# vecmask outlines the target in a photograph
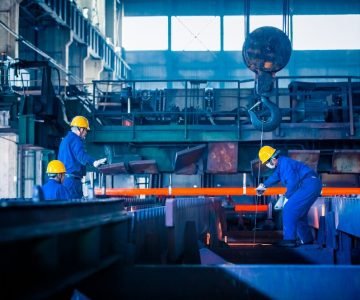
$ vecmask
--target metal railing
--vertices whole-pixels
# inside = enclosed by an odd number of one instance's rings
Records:
[[[188,126],[193,125],[242,125],[250,123],[247,111],[253,104],[257,98],[253,91],[253,80],[240,81],[236,80],[203,81],[183,80],[139,80],[135,81],[126,80],[122,81],[93,81],[93,104],[96,108],[95,116],[107,119],[109,124],[126,126],[157,125],[166,125],[171,124]],[[269,98],[280,107],[282,115],[282,123],[302,123],[306,122],[325,123],[348,123],[350,135],[354,135],[354,114],[360,112],[360,103],[354,103],[353,92],[360,90],[360,77],[348,76],[303,76],[301,77],[276,77],[274,83],[275,88]],[[313,86],[306,89],[306,85]]]

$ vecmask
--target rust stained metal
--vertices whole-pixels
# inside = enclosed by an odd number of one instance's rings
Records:
[[[338,173],[360,173],[360,150],[335,150],[333,154],[332,162],[333,172]]]
[[[159,172],[158,169],[157,164],[155,160],[141,160],[137,161],[130,161],[129,163],[129,167],[132,172],[132,173],[139,174],[147,173],[148,174],[156,174]]]
[[[249,69],[256,73],[261,72],[267,72],[274,73],[279,71],[286,66],[290,58],[292,50],[291,47],[291,42],[284,32],[277,28],[269,26],[266,26],[258,28],[249,34],[244,43],[242,52],[244,61]]]
[[[98,170],[104,174],[107,175],[112,175],[128,173],[125,165],[124,162],[119,163],[107,164],[99,167]]]
[[[358,187],[359,185],[359,174],[322,174],[321,177],[324,188],[325,187],[329,186],[330,187]]]
[[[175,174],[188,175],[193,175],[197,174],[197,169],[198,171],[197,165],[193,163],[194,164],[191,164],[182,168],[182,169],[176,171]]]
[[[191,165],[196,165],[202,156],[206,148],[205,144],[183,150],[176,152],[174,166],[174,170],[177,174],[180,170],[184,170],[186,167],[189,171],[190,170],[192,169]],[[193,174],[195,173],[190,173]]]
[[[288,156],[293,159],[303,162],[313,169],[315,171],[317,171],[319,158],[320,158],[320,150],[289,150],[288,152]]]
[[[208,153],[207,166],[207,172],[212,173],[236,173],[238,168],[238,144],[231,142],[227,142],[223,143],[209,143],[208,149],[209,149]]]

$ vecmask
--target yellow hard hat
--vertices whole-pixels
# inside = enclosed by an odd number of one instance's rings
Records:
[[[85,129],[90,130],[89,123],[88,119],[82,116],[75,116],[72,120],[70,126],[73,127],[87,128]]]
[[[66,169],[64,165],[61,161],[57,160],[53,160],[51,161],[50,161],[47,167],[47,171],[45,171],[49,174],[56,174],[65,173],[66,171]]]
[[[276,151],[276,149],[275,149],[270,146],[263,146],[259,151],[259,155],[258,153],[259,158],[263,165],[265,163],[272,158]]]

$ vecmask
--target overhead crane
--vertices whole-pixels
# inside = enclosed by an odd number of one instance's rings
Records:
[[[184,188],[176,186],[164,187],[164,182],[159,182],[156,187],[143,189],[102,187],[96,190],[97,199],[78,199],[67,203],[57,202],[50,203],[34,202],[29,199],[4,200],[0,201],[0,251],[1,281],[6,284],[0,294],[6,298],[46,298],[68,296],[75,290],[99,299],[110,293],[112,298],[158,295],[162,291],[174,297],[174,290],[182,297],[215,297],[298,298],[299,285],[294,283],[306,281],[301,290],[308,295],[319,298],[344,297],[349,299],[359,294],[359,220],[358,187],[323,187],[322,195],[311,211],[310,222],[317,234],[318,248],[308,248],[310,254],[277,250],[272,247],[274,240],[281,237],[278,231],[274,231],[267,246],[260,241],[270,233],[255,226],[251,232],[242,232],[255,255],[245,251],[240,245],[236,252],[219,257],[216,253],[225,253],[231,243],[226,228],[222,200],[228,196],[256,196],[253,186]],[[133,145],[141,149],[123,163],[120,174],[155,176],[171,172],[175,173],[197,174],[198,161],[204,154],[210,143],[232,143],[227,149],[256,149],[259,138],[259,131],[264,130],[264,139],[284,145],[291,141],[316,148],[316,139],[322,139],[324,143],[338,140],[343,150],[356,150],[359,139],[359,124],[353,114],[359,112],[359,78],[351,76],[337,77],[341,82],[332,83],[334,77],[273,77],[273,73],[281,69],[288,58],[279,65],[279,56],[259,64],[260,58],[248,56],[249,67],[254,61],[260,76],[250,81],[207,81],[181,80],[184,89],[174,88],[180,83],[175,81],[151,82],[124,80],[115,81],[94,81],[92,98],[84,91],[74,86],[66,88],[64,99],[54,98],[54,106],[43,105],[44,95],[31,97],[16,90],[0,94],[2,103],[11,113],[12,129],[18,130],[21,146],[56,150],[56,142],[67,127],[66,122],[75,112],[86,113],[95,128],[89,134],[89,150],[96,153],[106,148],[112,161],[116,163],[115,149],[126,155]],[[178,154],[186,148],[195,147],[197,152],[188,152],[178,164],[167,164],[171,153],[148,144],[152,143],[173,146],[172,152]],[[269,205],[262,203],[235,203],[235,212],[268,213]],[[236,153],[228,169],[215,169],[210,175],[253,171],[239,164]],[[144,201],[133,210],[125,209],[133,203],[139,203],[140,196],[153,196],[165,199],[161,205]],[[254,104],[248,82],[256,82],[260,103]],[[356,176],[356,165],[341,165],[335,170]],[[268,188],[263,196],[273,196],[284,193],[284,188]],[[329,104],[324,98],[339,99],[343,100],[333,108],[331,118]],[[308,82],[290,82],[291,80],[324,80],[313,84],[308,91]],[[279,102],[284,95],[288,100],[286,108],[279,108]],[[327,161],[321,172],[327,174],[333,165]],[[275,285],[269,278],[281,283],[284,278],[289,279],[284,286]],[[111,64],[110,57],[115,55],[105,46],[111,54],[105,57],[105,63]],[[276,86],[274,93],[269,97],[268,93],[272,83]],[[143,159],[148,146],[154,154]],[[39,7],[49,7],[48,1],[39,1]],[[194,154],[198,157],[186,165],[187,158]],[[310,93],[313,107],[308,107],[306,100]],[[357,163],[358,153],[353,151],[349,154]],[[23,282],[21,289],[10,285],[19,281]],[[66,2],[71,10],[76,10],[71,2]],[[274,265],[275,262],[285,264],[285,268]],[[266,109],[276,114],[269,118]],[[61,118],[55,129],[52,122]],[[292,83],[287,88],[281,80]],[[64,115],[57,113],[60,106]],[[146,85],[157,86],[150,90]],[[81,23],[87,22],[79,15]],[[161,157],[156,151],[166,153]],[[137,288],[140,281],[144,288]],[[229,108],[228,102],[236,103]],[[292,263],[301,263],[298,268]],[[317,261],[321,256],[326,260]]]

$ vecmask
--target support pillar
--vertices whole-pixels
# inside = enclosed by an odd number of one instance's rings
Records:
[[[8,134],[4,135],[0,134],[0,151],[1,155],[0,162],[1,166],[0,171],[0,198],[16,198],[17,180],[17,148],[18,136],[15,134]]]
[[[19,23],[19,1],[15,0],[0,0],[0,21],[1,21],[11,28],[12,31],[18,33]],[[15,38],[4,29],[0,26],[0,53],[5,52],[9,57],[13,58],[17,58],[19,49],[18,48],[18,43]]]
[[[117,24],[115,28],[114,42],[114,46],[118,48],[119,50],[122,49],[122,33],[124,14],[124,5],[123,1],[119,1],[121,2],[117,2],[116,6],[116,20],[115,24]]]
[[[106,23],[105,16],[105,8],[106,6],[105,1],[87,0],[77,0],[77,4],[79,8],[83,10],[83,12],[87,12],[86,13],[85,17],[89,20],[91,24],[99,29],[101,33],[105,36],[105,26],[106,28],[105,21]]]
[[[104,68],[103,69],[100,74],[100,80],[116,80],[116,77],[114,72]]]
[[[115,36],[116,28],[116,0],[105,0],[105,34],[107,39],[112,45],[116,45],[116,40]]]
[[[88,84],[89,84],[94,80],[100,80],[100,75],[103,69],[103,62],[101,59],[97,59],[93,58],[90,54],[85,58],[84,63],[84,82]]]
[[[71,43],[68,46],[68,63],[67,67],[72,76],[69,77],[69,83],[72,84],[77,84],[80,82],[84,82],[84,74],[85,62],[84,62],[88,54],[87,53],[87,46],[73,39]]]
[[[67,66],[67,53],[68,49],[67,45],[72,41],[70,29],[57,25],[59,26],[53,26],[44,28],[38,36],[38,44],[41,45],[41,49],[60,64],[66,68]],[[65,78],[65,74],[60,74],[61,78]],[[64,82],[61,83],[64,85]]]

